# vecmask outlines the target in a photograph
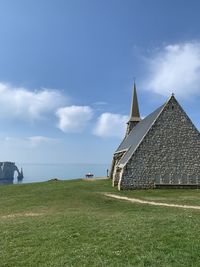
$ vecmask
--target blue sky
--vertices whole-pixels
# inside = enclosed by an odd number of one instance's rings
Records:
[[[174,92],[176,97],[195,124],[199,128],[200,109],[199,105],[200,97],[200,34],[199,27],[200,19],[199,15],[200,5],[199,1],[175,0],[153,0],[149,1],[141,0],[43,0],[39,1],[27,0],[0,0],[0,120],[1,124],[0,139],[0,161],[11,160],[18,162],[49,163],[72,163],[111,163],[112,154],[123,137],[125,126],[130,108],[132,86],[134,77],[136,77],[141,116],[145,116],[160,105]]]

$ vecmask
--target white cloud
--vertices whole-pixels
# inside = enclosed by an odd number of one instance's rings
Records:
[[[44,136],[32,136],[30,137],[19,138],[15,137],[5,137],[5,138],[0,140],[2,142],[7,145],[14,146],[14,145],[28,147],[37,147],[46,144],[57,144],[59,143],[59,139],[55,138],[52,138]]]
[[[57,109],[56,115],[59,119],[58,125],[58,128],[64,132],[81,132],[85,127],[91,119],[93,115],[93,113],[92,109],[88,106],[76,106],[72,105],[74,106],[69,106]]]
[[[191,95],[200,94],[200,42],[186,42],[188,43],[183,43],[165,46],[164,48],[155,54],[151,58],[147,59],[147,65],[149,69],[149,77],[146,82],[145,87],[154,92],[165,96],[169,96],[172,92],[179,96],[184,97]]]
[[[55,111],[59,106],[63,104],[63,100],[64,98],[62,94],[56,90],[43,89],[36,91],[31,91],[25,88],[21,87],[14,87],[8,84],[4,83],[0,83],[0,117],[10,118],[14,118],[27,119],[33,120],[41,118],[46,114]]]
[[[108,113],[102,113],[98,119],[96,126],[94,130],[94,134],[101,137],[117,137],[121,138],[125,135],[126,125],[126,124],[128,120],[128,116],[118,114]]]
[[[44,136],[31,136],[33,137],[28,137],[29,142],[30,140],[30,144],[32,147],[36,147],[42,144],[56,144],[60,141],[58,139],[54,138],[52,138]]]
[[[98,101],[94,103],[94,105],[101,106],[107,105],[108,103],[104,101]]]

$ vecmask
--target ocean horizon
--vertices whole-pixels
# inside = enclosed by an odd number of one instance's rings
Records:
[[[16,161],[16,165],[17,165],[19,169],[23,167],[24,178],[22,182],[23,183],[27,183],[40,182],[47,181],[51,179],[57,178],[61,180],[69,180],[73,179],[84,178],[86,173],[92,173],[94,176],[94,178],[107,176],[107,169],[111,168],[110,167],[110,164],[97,164],[93,163],[89,164],[79,163],[59,163],[61,164],[55,163],[17,163]],[[15,173],[14,185],[15,184],[17,183],[17,174]]]

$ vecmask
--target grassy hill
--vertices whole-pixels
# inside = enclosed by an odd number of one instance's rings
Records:
[[[148,200],[171,203],[200,205],[200,190],[146,190],[126,192],[119,192],[111,186],[111,181],[107,180],[90,181],[74,180],[70,181],[49,182],[32,184],[0,186],[0,266],[12,267],[43,266],[49,267],[62,266],[157,266],[199,266],[200,258],[200,229],[199,225],[200,217],[200,211],[175,208],[161,207],[130,203],[109,198],[103,195],[104,192],[112,192],[116,194]]]

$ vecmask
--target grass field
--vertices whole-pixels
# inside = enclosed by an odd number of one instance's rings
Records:
[[[171,203],[200,205],[200,190],[148,190],[120,192],[111,187],[111,181],[107,180],[90,181],[74,180],[72,181],[46,182],[42,183],[6,186],[0,186],[0,266],[12,267],[43,266],[49,267],[76,266],[160,266],[180,266],[193,267],[200,266],[200,211],[135,204],[108,198],[103,195],[104,192],[112,192],[116,194],[148,200]]]

